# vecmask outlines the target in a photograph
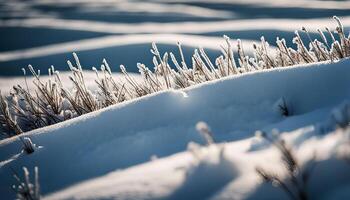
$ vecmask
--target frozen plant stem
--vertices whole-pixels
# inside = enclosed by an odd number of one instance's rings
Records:
[[[290,110],[288,107],[286,102],[284,98],[282,96],[280,104],[279,103],[278,107],[280,111],[283,116],[287,116],[286,117],[291,115]]]
[[[215,143],[213,137],[213,135],[211,131],[209,126],[204,122],[198,122],[196,125],[196,130],[203,136],[207,143],[207,145],[210,145]]]
[[[312,171],[316,164],[313,162],[314,158],[310,161],[310,165],[304,167],[299,164],[296,158],[291,149],[286,146],[285,141],[277,136],[277,138],[271,138],[264,132],[259,132],[258,135],[266,140],[270,143],[275,147],[276,147],[281,154],[282,158],[282,165],[286,168],[287,172],[287,176],[283,177],[275,173],[266,170],[260,167],[256,167],[257,174],[261,177],[264,182],[268,183],[272,183],[272,185],[280,188],[288,195],[291,200],[308,200],[307,191],[307,184],[310,178]]]
[[[34,167],[34,182],[31,182],[30,177],[29,170],[25,167],[23,167],[24,176],[23,181],[20,177],[13,169],[13,175],[15,179],[17,182],[17,184],[13,185],[12,188],[16,194],[16,198],[19,200],[40,200],[40,191],[39,176],[39,172],[38,167]]]
[[[35,148],[34,145],[29,137],[22,137],[20,136],[19,138],[23,145],[23,149],[25,153],[30,154],[34,152],[35,151],[34,148]]]

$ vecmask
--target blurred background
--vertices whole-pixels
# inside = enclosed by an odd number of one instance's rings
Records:
[[[246,52],[250,51],[252,42],[258,41],[262,35],[273,47],[277,36],[285,38],[289,45],[293,45],[291,41],[295,30],[304,26],[308,27],[313,38],[319,38],[316,29],[328,26],[334,29],[335,23],[331,18],[334,14],[341,18],[348,33],[350,25],[350,1],[294,0],[154,0],[147,1],[127,0],[32,0],[24,1],[10,0],[6,1],[0,0],[0,76],[5,80],[14,76],[22,76],[22,68],[31,64],[43,74],[47,74],[47,69],[53,64],[59,71],[67,71],[68,67],[66,63],[67,59],[72,59],[72,52],[77,52],[84,68],[90,70],[92,66],[99,67],[103,58],[107,59],[114,72],[119,72],[119,65],[123,64],[127,67],[128,71],[137,72],[136,63],[141,62],[152,68],[152,55],[149,50],[153,41],[157,42],[161,51],[173,51],[177,53],[176,41],[182,42],[188,63],[194,48],[201,47],[205,48],[210,57],[215,58],[220,52],[220,45],[225,43],[222,38],[224,34],[230,36],[233,42],[238,38],[242,39]],[[1,86],[5,86],[5,81],[0,81]]]

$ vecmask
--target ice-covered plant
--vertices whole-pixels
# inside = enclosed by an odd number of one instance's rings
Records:
[[[202,135],[205,140],[207,144],[207,145],[211,145],[211,144],[215,143],[212,132],[211,133],[210,127],[207,125],[208,124],[202,121],[201,121],[196,124],[196,130]]]
[[[62,93],[64,97],[68,99],[71,104],[74,108],[74,109],[78,114],[82,114],[90,112],[97,110],[101,107],[95,96],[87,87],[85,82],[83,70],[78,57],[76,53],[73,53],[73,54],[77,67],[73,66],[72,62],[68,61],[67,62],[69,67],[72,72],[73,75],[69,77],[73,84],[74,88],[74,92],[73,94],[66,89],[65,90],[64,88]]]
[[[3,135],[8,137],[22,133],[22,131],[20,127],[18,126],[17,122],[13,117],[10,112],[8,103],[4,96],[1,94],[1,90],[0,92],[0,122],[2,127],[0,128],[4,131],[0,133],[4,134]]]
[[[291,115],[292,114],[291,111],[290,105],[288,105],[284,97],[280,98],[276,103],[275,106],[278,111],[282,116],[286,116],[286,117]]]
[[[308,200],[307,191],[307,184],[310,178],[313,169],[315,165],[312,158],[309,163],[302,166],[298,161],[292,150],[287,146],[284,140],[279,137],[270,137],[264,132],[259,132],[258,135],[267,141],[275,147],[276,147],[281,154],[282,163],[285,168],[287,172],[286,176],[282,176],[276,173],[266,170],[261,167],[256,167],[256,172],[262,179],[265,183],[270,183],[274,186],[281,188],[288,196],[292,200]]]
[[[34,145],[29,137],[22,137],[20,136],[19,138],[23,145],[23,151],[28,154],[30,154],[34,152],[35,150],[35,145]]]
[[[22,181],[19,175],[15,172],[14,173],[14,177],[17,182],[18,183],[12,186],[13,189],[16,193],[16,199],[21,200],[40,200],[40,191],[39,176],[39,172],[38,167],[34,167],[34,180],[32,183],[30,179],[30,174],[27,168],[23,167],[24,176]]]
[[[96,74],[97,78],[95,82],[100,90],[98,91],[99,101],[101,101],[103,107],[104,107],[118,103],[123,101],[127,99],[126,95],[125,84],[121,84],[120,82],[115,81],[112,75],[112,72],[109,65],[105,59],[103,59],[103,63],[101,66],[101,71],[102,75],[100,74],[96,68],[93,68]]]

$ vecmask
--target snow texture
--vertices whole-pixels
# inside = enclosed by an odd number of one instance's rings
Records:
[[[41,191],[43,195],[63,189],[83,181],[81,184],[48,197],[53,199],[70,198],[91,198],[150,199],[164,197],[181,199],[186,195],[195,195],[185,197],[202,198],[217,195],[253,195],[259,195],[266,186],[259,186],[258,191],[252,192],[258,179],[256,175],[242,176],[238,165],[242,165],[243,171],[255,166],[251,163],[271,164],[263,161],[270,158],[276,162],[276,153],[265,153],[266,144],[254,144],[254,134],[256,130],[263,130],[267,132],[277,129],[281,132],[292,132],[293,141],[301,147],[305,146],[305,150],[301,150],[303,156],[310,155],[313,147],[321,146],[325,156],[334,150],[336,139],[316,139],[311,136],[318,133],[314,130],[329,119],[333,108],[350,98],[349,84],[350,80],[350,60],[346,59],[335,63],[319,63],[310,65],[280,68],[251,73],[210,82],[178,91],[164,91],[120,104],[51,126],[25,133],[36,146],[43,146],[30,155],[21,154],[14,159],[10,157],[21,152],[21,144],[17,137],[0,141],[0,160],[7,162],[0,169],[0,193],[7,199],[12,195],[9,187],[13,181],[11,169],[19,170],[22,165],[30,169],[37,165],[40,170]],[[198,121],[204,121],[212,128],[214,140],[222,144],[212,145],[204,149],[191,145],[186,152],[189,141],[205,145],[205,140],[196,132],[195,126]],[[289,102],[293,115],[289,117],[282,116],[273,106],[283,97]],[[271,194],[284,195],[276,188],[270,188]],[[336,176],[334,182],[339,178],[343,181],[350,180]],[[242,187],[246,190],[235,193]],[[343,165],[339,164],[339,170],[343,170]],[[333,138],[334,134],[326,137]],[[142,164],[149,161],[152,156],[150,163]]]

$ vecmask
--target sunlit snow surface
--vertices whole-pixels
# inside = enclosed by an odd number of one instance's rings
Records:
[[[188,63],[194,48],[200,46],[208,49],[209,56],[213,59],[218,55],[220,46],[223,42],[222,35],[227,35],[234,39],[242,38],[245,49],[251,48],[251,41],[259,40],[262,35],[273,47],[277,36],[286,39],[288,45],[292,45],[291,41],[295,30],[304,26],[309,28],[312,37],[318,37],[315,29],[327,26],[334,29],[335,25],[330,18],[334,15],[341,17],[346,31],[350,28],[350,6],[348,1],[318,1],[298,0],[294,1],[254,0],[247,1],[239,0],[226,1],[198,0],[180,1],[176,0],[156,1],[122,1],[108,0],[96,1],[86,0],[66,1],[44,0],[22,1],[5,1],[0,2],[0,76],[10,76],[21,75],[21,68],[31,64],[45,75],[49,66],[54,65],[57,70],[63,71],[68,70],[65,60],[72,58],[71,52],[76,51],[80,57],[85,69],[89,69],[93,66],[99,66],[103,58],[106,58],[113,67],[114,71],[119,72],[118,65],[123,64],[127,67],[128,71],[137,72],[136,62],[140,62],[152,67],[152,56],[149,50],[151,41],[158,42],[161,51],[173,51],[177,52],[176,41],[182,42]]]
[[[20,153],[21,147],[18,138],[0,141],[0,199],[13,199],[15,195],[10,186],[15,182],[12,169],[21,174],[21,166],[27,166],[30,170],[39,165],[41,192],[45,199],[248,199],[289,199],[280,189],[267,184],[261,184],[255,172],[256,165],[281,173],[280,156],[276,150],[254,136],[255,130],[264,130],[271,134],[277,128],[295,150],[301,162],[308,160],[316,151],[319,164],[309,188],[312,199],[349,199],[350,178],[348,164],[335,158],[334,154],[338,149],[344,133],[323,134],[322,127],[329,125],[332,111],[350,99],[350,60],[345,60],[338,63],[325,63],[253,73],[200,85],[181,91],[164,91],[117,105],[71,120],[27,133],[35,144],[43,146],[30,156]],[[304,26],[309,28],[311,37],[317,38],[316,29],[327,26],[333,29],[335,25],[331,18],[334,14],[340,17],[348,34],[350,27],[350,1],[286,0],[167,0],[140,1],[88,0],[38,0],[34,1],[0,1],[0,90],[8,94],[13,84],[24,84],[21,68],[31,64],[43,74],[47,74],[47,68],[53,64],[61,73],[63,80],[68,80],[66,59],[72,59],[71,52],[77,52],[85,70],[100,66],[103,58],[107,59],[115,73],[119,72],[119,65],[124,64],[130,72],[137,72],[136,63],[141,62],[152,68],[152,55],[149,51],[152,41],[158,42],[160,51],[177,51],[176,42],[182,42],[188,63],[195,47],[204,47],[212,59],[217,56],[224,41],[222,35],[229,35],[235,44],[237,38],[242,39],[245,50],[249,54],[253,42],[259,40],[263,34],[272,47],[277,36],[286,38],[287,44],[292,45],[291,41],[295,30]],[[204,145],[204,139],[194,130],[197,121],[205,121],[213,131],[214,139],[220,144],[202,148],[192,142]],[[282,97],[290,101],[294,116],[285,118],[276,112],[275,105]],[[93,91],[94,72],[86,72],[87,84]]]
[[[87,198],[92,199],[118,198],[123,199],[153,199],[158,198],[181,199],[201,199],[214,196],[219,199],[223,196],[229,198],[236,196],[251,198],[267,195],[265,199],[276,197],[285,198],[279,189],[260,184],[253,168],[260,164],[272,170],[281,170],[278,153],[270,146],[254,137],[255,130],[263,130],[270,133],[277,128],[286,138],[288,143],[295,147],[294,151],[301,162],[311,157],[316,151],[321,168],[315,171],[315,179],[310,191],[316,199],[350,183],[350,179],[344,171],[347,165],[344,161],[336,160],[332,163],[339,144],[345,134],[326,134],[321,130],[328,129],[332,111],[350,99],[350,91],[348,87],[350,80],[349,59],[335,63],[323,63],[304,66],[289,67],[261,72],[256,72],[206,83],[180,91],[166,91],[147,96],[117,105],[48,127],[26,133],[35,144],[42,147],[31,155],[17,155],[20,151],[20,143],[17,138],[0,141],[0,160],[4,161],[0,171],[0,186],[2,195],[6,197],[12,194],[7,186],[13,184],[12,169],[19,170],[21,166],[33,167],[39,165],[41,172],[42,194],[58,192],[46,197],[53,199]],[[205,121],[210,125],[215,139],[219,144],[207,148],[187,147],[191,141],[204,145],[203,137],[196,133],[195,126],[198,121]],[[275,105],[282,97],[288,100],[293,116],[285,117],[275,110]],[[323,193],[313,192],[321,188]],[[322,185],[325,180],[329,181],[327,185]],[[264,194],[265,189],[269,190],[269,194]]]

